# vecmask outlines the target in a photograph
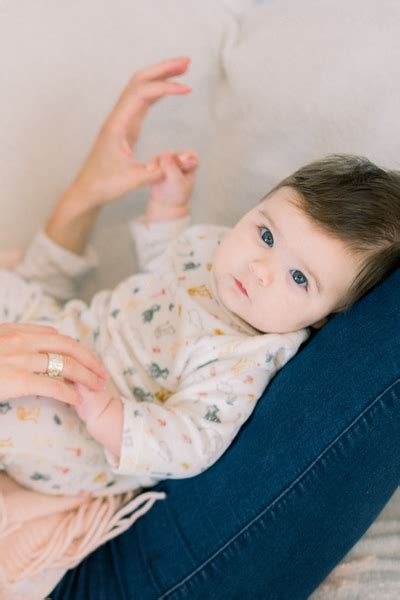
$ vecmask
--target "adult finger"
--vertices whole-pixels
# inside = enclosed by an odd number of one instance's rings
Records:
[[[22,334],[9,334],[3,338],[8,341],[8,354],[14,354],[28,351],[32,353],[42,352],[43,353],[53,353],[60,354],[64,356],[70,356],[101,377],[107,376],[103,366],[93,352],[69,336],[60,334],[50,334],[43,336],[30,333]]]
[[[97,391],[103,389],[104,379],[100,378],[73,358],[66,355],[63,359],[64,366],[60,377],[75,383],[81,383],[92,390]],[[25,353],[7,356],[7,364],[28,372],[40,374],[46,374],[48,366],[48,355],[41,353],[30,354]]]
[[[157,182],[161,180],[166,176],[159,164],[150,163],[149,165],[136,164],[132,170],[127,177],[127,188],[132,191],[140,187],[152,184]]]
[[[189,86],[175,82],[156,81],[154,82],[142,82],[135,86],[131,89],[127,89],[106,121],[104,126],[105,130],[111,131],[120,136],[126,137],[129,146],[132,146],[138,137],[143,120],[150,106],[163,97],[170,95],[184,95],[192,91]]]
[[[41,334],[50,333],[58,333],[58,331],[55,327],[44,325],[33,324],[21,323],[2,323],[0,326],[0,336],[6,333],[11,331],[18,332],[29,332]]]
[[[0,401],[10,400],[21,397],[30,396],[40,396],[52,398],[71,405],[75,405],[80,402],[80,398],[73,385],[67,383],[61,379],[55,379],[42,375],[30,373],[23,369],[12,367],[6,373],[4,369],[0,369],[0,380],[2,384],[0,388]]]
[[[193,90],[190,86],[174,81],[152,81],[150,82],[144,81],[135,86],[130,93],[127,93],[119,108],[127,106],[132,110],[142,108],[143,103],[147,106],[153,103],[163,96],[168,95],[179,95],[188,93]]]
[[[191,61],[190,57],[179,57],[172,59],[168,59],[139,70],[134,73],[131,80],[132,81],[154,80],[162,78],[166,78],[184,73],[189,65]]]

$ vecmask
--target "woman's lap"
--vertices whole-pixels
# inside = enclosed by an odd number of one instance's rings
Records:
[[[166,491],[167,499],[159,502],[127,532],[100,548],[75,569],[67,574],[51,595],[52,600],[184,599],[263,598],[282,600],[307,598],[367,529],[396,489],[400,476],[399,346],[400,342],[399,290],[400,274],[398,270],[385,282],[357,304],[348,314],[334,318],[274,378],[253,414],[227,452],[212,468],[195,478],[160,482],[155,489]]]

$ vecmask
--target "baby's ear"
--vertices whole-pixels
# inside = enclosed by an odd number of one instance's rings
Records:
[[[310,326],[314,328],[315,329],[319,329],[325,325],[329,320],[329,316],[327,316],[317,321]]]

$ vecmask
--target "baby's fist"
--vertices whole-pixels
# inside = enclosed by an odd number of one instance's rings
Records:
[[[74,407],[81,420],[85,422],[88,427],[94,424],[101,414],[103,414],[112,399],[112,392],[107,381],[104,384],[104,389],[100,391],[92,391],[82,384],[78,383],[75,384],[75,388],[81,401]]]
[[[149,208],[152,207],[156,210],[159,207],[165,210],[171,209],[171,215],[177,209],[188,207],[189,200],[194,186],[196,172],[198,165],[198,156],[193,150],[186,150],[179,153],[175,153],[171,151],[163,153],[155,158],[152,162],[161,168],[164,178],[150,185],[151,195],[149,202]]]
[[[123,428],[123,405],[121,399],[111,381],[107,380],[104,385],[104,390],[97,392],[90,390],[81,384],[77,383],[75,385],[76,390],[80,398],[80,403],[75,406],[76,411],[79,416],[86,424],[87,429],[90,435],[98,442],[113,453],[117,458],[120,454]]]

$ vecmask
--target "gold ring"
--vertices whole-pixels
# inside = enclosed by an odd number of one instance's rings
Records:
[[[48,353],[48,364],[46,372],[47,375],[54,378],[59,376],[62,373],[64,365],[64,361],[62,356],[57,354],[52,354]]]

